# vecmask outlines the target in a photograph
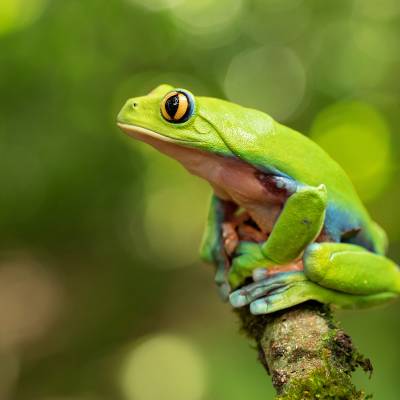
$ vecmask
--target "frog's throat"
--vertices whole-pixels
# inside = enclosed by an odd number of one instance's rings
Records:
[[[166,137],[148,129],[131,125],[118,123],[119,127],[130,136],[146,143],[179,162],[191,173],[208,181],[213,188],[216,195],[223,200],[234,203],[247,211],[262,231],[269,231],[280,209],[275,200],[271,203],[270,195],[257,177],[260,172],[253,166],[235,157],[226,157],[191,147],[189,142],[182,142]]]

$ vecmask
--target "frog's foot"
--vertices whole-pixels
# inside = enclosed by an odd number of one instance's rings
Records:
[[[302,272],[291,272],[278,274],[268,279],[244,287],[234,292],[230,296],[230,302],[235,308],[250,305],[250,311],[253,315],[266,314],[289,308],[310,300],[314,300],[321,303],[332,304],[341,308],[357,308],[368,307],[389,301],[396,297],[394,293],[385,292],[368,295],[355,295],[339,292],[325,288],[315,283],[308,280]]]
[[[269,260],[267,260],[261,251],[261,248],[259,244],[252,242],[240,242],[233,256],[231,267],[229,271],[228,278],[231,288],[235,289],[244,283],[247,278],[251,278],[254,270],[257,269],[265,269],[274,264]]]
[[[272,298],[293,285],[297,283],[307,281],[307,278],[302,271],[290,271],[288,272],[284,272],[278,273],[268,278],[260,280],[251,284],[245,286],[231,293],[230,298],[230,302],[234,308],[241,307],[250,304],[250,309],[253,314],[260,314],[253,311],[258,309],[260,302],[267,303],[268,299]]]

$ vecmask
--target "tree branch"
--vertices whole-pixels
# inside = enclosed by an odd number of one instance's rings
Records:
[[[329,308],[316,302],[307,302],[296,307],[269,315],[253,316],[246,307],[236,311],[239,315],[242,325],[241,329],[245,334],[256,342],[259,354],[259,361],[263,364],[271,378],[278,395],[277,400],[305,400],[309,399],[328,400],[358,400],[370,398],[364,392],[357,390],[351,381],[352,372],[359,366],[367,372],[373,372],[371,363],[356,351],[349,336],[342,330],[338,328]]]

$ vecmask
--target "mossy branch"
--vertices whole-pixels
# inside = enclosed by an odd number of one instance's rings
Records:
[[[338,327],[329,308],[315,302],[308,302],[290,309],[270,315],[253,316],[246,307],[237,311],[240,317],[243,332],[256,342],[259,354],[259,360],[265,367],[277,392],[277,400],[358,400],[370,398],[361,390],[357,390],[351,380],[352,373],[358,366],[368,372],[372,373],[372,366],[369,360],[360,355],[355,349],[349,336]]]

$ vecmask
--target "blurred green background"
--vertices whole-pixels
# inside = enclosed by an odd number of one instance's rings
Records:
[[[212,269],[199,263],[197,253],[210,191],[205,183],[191,176],[171,160],[121,134],[115,126],[115,117],[126,98],[144,94],[163,81],[190,89],[196,94],[220,97],[264,110],[275,118],[313,137],[348,171],[375,219],[386,228],[391,239],[390,256],[400,261],[400,191],[398,174],[400,132],[400,1],[394,0],[97,0],[0,0],[0,399],[5,400],[228,400],[273,398],[273,389],[249,343],[237,333],[238,323],[227,305],[221,304],[214,288]],[[371,358],[376,369],[371,380],[359,372],[355,379],[378,399],[399,399],[400,393],[399,302],[382,309],[338,314],[360,350]]]

